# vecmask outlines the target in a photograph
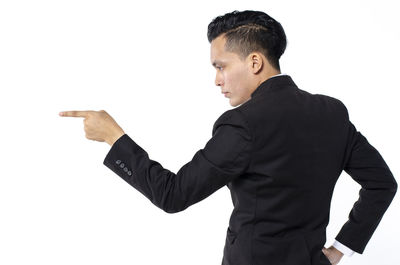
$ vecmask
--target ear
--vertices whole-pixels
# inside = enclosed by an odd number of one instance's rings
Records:
[[[263,58],[260,53],[256,52],[252,52],[254,53],[250,53],[248,57],[249,61],[249,65],[251,70],[253,74],[258,74],[262,70],[264,62]]]

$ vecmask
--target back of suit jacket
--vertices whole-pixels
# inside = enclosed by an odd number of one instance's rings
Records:
[[[355,128],[349,120],[347,109],[340,100],[324,95],[312,94],[298,88],[289,76],[278,76],[268,80],[255,90],[251,99],[232,111],[239,112],[243,119],[247,124],[253,141],[251,153],[251,160],[245,174],[228,184],[235,207],[231,217],[227,235],[223,264],[329,264],[321,251],[325,242],[325,230],[329,220],[330,203],[336,181],[344,169],[363,186],[361,197],[351,214],[350,219],[337,238],[342,243],[356,251],[362,252],[381,217],[394,195],[396,183],[388,167],[378,153]]]
[[[229,223],[223,254],[222,265],[330,265],[322,251],[326,238],[326,229],[329,219],[330,202],[337,179],[344,170],[362,186],[359,199],[350,213],[348,221],[335,239],[361,254],[396,192],[397,184],[385,162],[378,152],[355,127],[350,121],[346,106],[339,100],[325,95],[313,94],[298,88],[289,75],[280,75],[264,81],[251,95],[251,99],[241,105],[222,114],[214,124],[212,132],[213,138],[186,164],[175,174],[162,167],[160,163],[150,159],[145,151],[125,134],[112,147],[103,163],[150,199],[154,204],[168,212],[180,211],[205,198],[226,184],[230,190],[234,207]],[[131,170],[137,173],[127,175]]]

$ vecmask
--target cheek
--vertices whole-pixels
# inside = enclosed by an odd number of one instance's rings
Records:
[[[232,85],[236,84],[239,79],[240,81],[240,78],[238,78],[240,74],[240,69],[234,68],[232,68],[228,70],[224,72],[223,72],[225,83],[228,83]]]
[[[229,85],[233,91],[237,92],[241,92],[246,90],[247,85],[248,81],[248,77],[247,77],[245,69],[239,68],[239,67],[235,69],[234,69],[228,74],[226,74],[225,79],[225,83]]]

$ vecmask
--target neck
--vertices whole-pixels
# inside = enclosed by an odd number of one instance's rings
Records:
[[[281,72],[280,71],[273,68],[270,68],[262,74],[256,83],[254,90],[262,83],[268,79],[276,75],[281,74]]]

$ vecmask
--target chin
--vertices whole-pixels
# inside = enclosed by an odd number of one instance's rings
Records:
[[[242,104],[242,102],[238,102],[233,100],[230,100],[229,102],[232,107],[234,107],[238,106]]]
[[[230,98],[230,105],[234,107],[241,105],[251,99],[251,97],[247,97],[249,98],[244,98],[233,100],[235,99]]]

